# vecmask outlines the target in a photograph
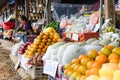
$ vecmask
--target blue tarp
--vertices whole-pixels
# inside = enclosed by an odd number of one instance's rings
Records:
[[[10,0],[9,4],[11,5],[15,3],[15,0]]]

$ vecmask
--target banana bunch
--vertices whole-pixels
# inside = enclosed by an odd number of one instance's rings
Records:
[[[107,26],[103,31],[103,33],[106,33],[111,32],[116,33],[116,28],[112,26]]]

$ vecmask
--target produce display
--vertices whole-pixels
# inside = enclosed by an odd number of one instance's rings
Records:
[[[42,55],[45,53],[49,45],[51,45],[59,41],[61,41],[59,34],[58,34],[54,28],[50,27],[46,29],[42,32],[40,34],[34,41],[33,44],[32,43],[29,47],[28,45],[28,49],[26,51],[24,56],[27,58],[32,58],[35,54],[36,53],[38,52]]]
[[[106,33],[111,32],[116,33],[116,28],[113,26],[110,26],[106,27],[103,31],[103,33]]]
[[[19,48],[18,53],[19,54],[24,54],[27,49],[28,46],[32,44],[31,42],[27,42],[25,43]]]
[[[43,66],[42,55],[38,54],[40,53],[35,53],[37,54],[30,60],[28,62],[29,65],[39,66]]]
[[[64,68],[64,74],[68,76],[74,80],[118,80],[120,79],[119,74],[120,76],[120,67],[119,63],[120,57],[120,47],[109,46],[108,44],[108,46],[104,46],[100,51],[97,51],[93,49],[89,50],[87,54],[83,54],[78,57],[73,59],[70,63],[65,65]]]
[[[59,28],[60,24],[59,22],[52,21],[52,22],[45,26],[45,28],[52,27],[56,30],[59,30],[60,26]]]

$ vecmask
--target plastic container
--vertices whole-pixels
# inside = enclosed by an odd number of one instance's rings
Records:
[[[33,66],[29,68],[27,72],[28,72],[28,73],[32,78],[33,79],[39,78],[41,80],[47,80],[48,78],[48,76],[44,74],[43,73],[43,67],[41,66],[39,67]]]

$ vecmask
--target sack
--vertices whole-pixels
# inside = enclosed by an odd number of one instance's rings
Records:
[[[12,54],[12,55],[17,56],[18,55],[18,51],[22,44],[24,44],[24,42],[22,40],[20,43],[16,43],[12,48],[11,50]]]

